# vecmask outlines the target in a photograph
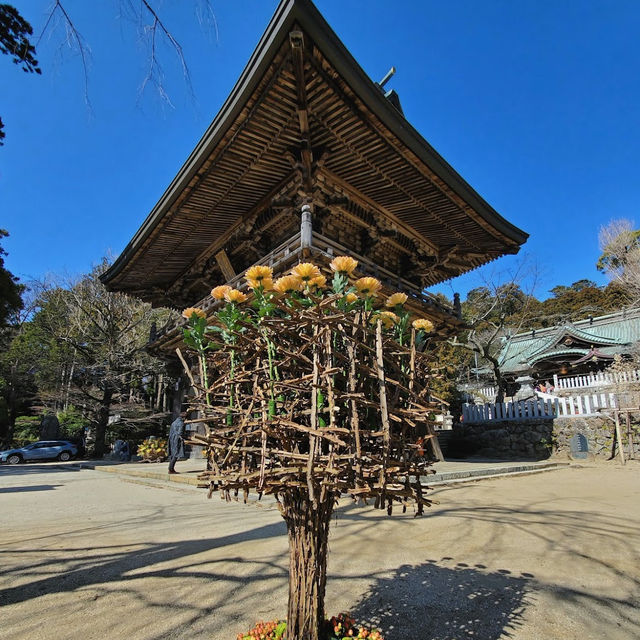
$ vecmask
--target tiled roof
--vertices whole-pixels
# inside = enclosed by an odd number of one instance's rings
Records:
[[[627,346],[640,339],[640,309],[632,309],[612,314],[543,329],[537,329],[507,337],[500,358],[504,372],[515,372],[527,369],[536,362],[548,357],[573,354],[584,355],[589,351],[581,347],[569,348],[561,344],[563,336],[570,336],[599,347],[600,351],[611,355],[625,351]]]

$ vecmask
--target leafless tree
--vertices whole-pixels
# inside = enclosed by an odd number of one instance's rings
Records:
[[[149,304],[122,294],[107,291],[99,277],[109,265],[106,259],[88,274],[76,280],[62,283],[46,292],[43,298],[48,311],[41,320],[49,335],[65,348],[65,360],[61,363],[60,384],[54,391],[62,397],[72,394],[76,403],[84,406],[91,419],[90,441],[92,453],[100,458],[105,452],[105,436],[113,404],[131,402],[133,390],[142,386],[145,379],[159,378],[166,373],[164,363],[148,354],[146,350],[152,323],[170,314],[166,311],[153,310]],[[148,409],[152,414],[155,408],[153,398]],[[165,374],[165,383],[170,383],[170,377]]]
[[[484,285],[469,292],[463,306],[463,316],[469,328],[466,332],[449,341],[451,345],[468,351],[478,356],[479,364],[486,365],[491,369],[498,390],[495,402],[503,402],[507,392],[508,382],[503,373],[505,347],[510,337],[521,331],[532,317],[537,300],[533,296],[537,280],[537,269],[524,259],[508,274],[500,274],[484,279]],[[527,291],[522,290],[526,283]]]
[[[136,27],[138,39],[143,45],[148,60],[146,72],[140,86],[140,96],[149,84],[155,87],[158,94],[169,106],[173,106],[165,87],[163,70],[159,53],[159,47],[162,42],[168,44],[180,66],[189,95],[193,98],[194,93],[189,69],[182,46],[151,0],[117,0],[119,14],[122,18]],[[62,0],[55,0],[47,14],[44,25],[37,42],[38,46],[44,37],[61,29],[65,34],[60,44],[60,51],[67,49],[80,57],[84,79],[84,95],[86,103],[90,106],[89,93],[89,65],[91,58],[91,49]],[[194,12],[199,24],[208,31],[214,31],[217,40],[218,31],[217,22],[210,0],[196,0],[193,4]]]
[[[597,264],[597,268],[608,276],[611,280],[619,282],[628,294],[634,304],[640,303],[640,230],[635,229],[635,223],[628,219],[615,219],[600,228],[599,237],[599,242],[602,253]]]

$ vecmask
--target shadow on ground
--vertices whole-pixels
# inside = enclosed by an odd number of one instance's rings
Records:
[[[38,473],[51,473],[78,472],[82,470],[79,466],[65,465],[58,463],[43,464],[41,463],[26,463],[18,465],[0,465],[0,477],[7,477],[9,478],[22,475],[30,475]]]
[[[483,640],[494,640],[511,637],[519,625],[524,609],[530,601],[530,581],[534,576],[530,574],[512,575],[509,570],[488,571],[484,565],[478,564],[472,567],[463,563],[454,564],[450,557],[413,566],[404,564],[388,577],[378,578],[369,591],[351,612],[356,620],[380,629],[386,638],[417,638],[433,640],[461,640],[465,638],[479,638]]]
[[[54,555],[30,561],[34,554],[34,548],[6,550],[13,560],[24,557],[17,567],[11,568],[7,562],[3,562],[5,577],[19,576],[31,578],[17,586],[0,590],[0,606],[19,603],[46,594],[65,592],[117,582],[127,582],[149,577],[160,578],[201,578],[212,580],[247,582],[247,575],[242,575],[237,578],[224,572],[217,573],[211,569],[212,561],[192,558],[199,554],[243,542],[285,535],[285,524],[279,522],[220,537],[165,543],[135,545],[133,549],[129,546],[115,545],[81,549],[68,547],[56,549]],[[227,562],[240,563],[244,560],[238,557],[215,558],[213,564]],[[273,566],[278,575],[283,575],[282,568]],[[168,562],[182,560],[173,566],[167,567]],[[6,552],[0,551],[0,560]]]
[[[47,484],[45,485],[38,485],[16,486],[12,487],[0,488],[0,494],[16,493],[23,492],[34,492],[41,491],[54,490],[59,487],[64,485],[55,485]]]

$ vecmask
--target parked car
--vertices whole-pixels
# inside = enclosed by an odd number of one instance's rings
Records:
[[[56,459],[62,461],[67,461],[77,455],[78,450],[75,444],[68,441],[57,440],[55,441],[39,441],[25,446],[21,448],[12,449],[0,452],[0,463],[17,464],[29,461],[38,460],[47,460]]]

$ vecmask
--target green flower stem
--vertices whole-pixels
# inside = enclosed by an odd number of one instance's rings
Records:
[[[227,411],[226,420],[227,426],[232,426],[233,422],[234,395],[234,388],[232,383],[229,390],[229,407]],[[235,351],[231,349],[230,356],[230,379],[233,380],[234,378],[235,364]]]
[[[200,351],[199,356],[200,356],[201,368],[202,370],[203,384],[205,391],[206,402],[208,406],[211,406],[210,398],[209,394],[208,375],[206,360],[204,355],[204,351]]]
[[[270,389],[269,412],[269,419],[273,419],[275,417],[276,407],[274,388],[274,381],[279,378],[277,370],[274,364],[275,346],[269,337],[268,337],[266,329],[263,329],[263,336],[267,347],[268,363],[269,367]]]

